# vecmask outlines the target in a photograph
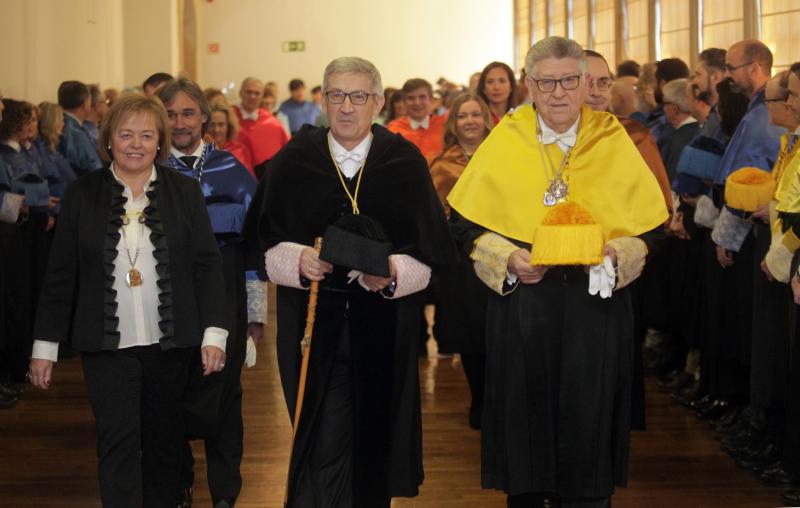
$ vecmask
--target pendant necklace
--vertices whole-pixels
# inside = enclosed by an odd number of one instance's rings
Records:
[[[138,259],[140,248],[139,242],[143,234],[144,226],[144,215],[140,212],[126,212],[123,219],[123,223],[122,234],[126,252],[130,267],[125,278],[126,282],[129,287],[136,287],[143,285],[143,278],[141,273],[135,266]],[[138,216],[139,230],[134,254],[132,255],[128,244],[126,232],[126,226],[130,223],[129,216]]]
[[[543,202],[545,206],[552,206],[566,201],[569,189],[568,185],[564,178],[564,173],[567,167],[570,154],[573,147],[569,147],[563,157],[558,169],[556,169],[542,140],[542,133],[537,116],[537,133],[539,144],[539,151],[542,162],[549,184],[543,195]]]

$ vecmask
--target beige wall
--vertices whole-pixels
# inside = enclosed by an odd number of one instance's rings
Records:
[[[355,55],[370,59],[380,68],[386,85],[400,86],[409,77],[423,77],[433,81],[442,76],[465,84],[470,74],[494,59],[511,63],[513,54],[512,29],[512,0],[499,0],[490,4],[484,0],[406,0],[400,3],[383,0],[341,0],[337,3],[320,0],[194,0],[197,12],[198,80],[202,86],[222,87],[231,82],[237,86],[248,74],[280,83],[282,99],[288,97],[287,82],[296,76],[305,80],[309,88],[321,82],[323,67],[336,56]],[[5,96],[35,101],[55,100],[59,83],[70,78],[116,88],[138,85],[155,71],[180,72],[180,57],[179,0],[0,0],[0,40],[4,69],[0,76],[0,88]],[[288,40],[305,40],[305,53],[282,53],[281,42]],[[209,54],[207,49],[210,42],[220,43],[220,54]]]
[[[202,85],[223,88],[226,84],[234,83],[237,91],[242,78],[250,75],[279,83],[281,100],[288,97],[288,80],[297,77],[303,79],[309,88],[321,84],[324,65],[337,56],[361,56],[374,62],[381,71],[385,85],[400,86],[407,78],[420,77],[433,81],[443,76],[458,83],[466,83],[470,75],[494,59],[512,63],[513,51],[512,0],[458,0],[340,0],[336,2],[317,0],[203,0],[197,2],[199,22],[198,59],[198,78]],[[305,53],[282,53],[281,42],[289,40],[305,40]],[[220,44],[219,54],[209,54],[207,47],[212,41]]]
[[[178,41],[176,0],[0,0],[0,45],[3,55],[3,71],[0,75],[0,88],[5,96],[39,102],[43,100],[56,101],[58,85],[63,81],[75,79],[88,83],[98,83],[103,87],[122,87],[141,83],[146,76],[157,70],[178,72]]]

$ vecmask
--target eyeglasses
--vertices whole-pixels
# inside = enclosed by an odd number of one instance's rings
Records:
[[[370,93],[362,90],[359,90],[348,93],[341,90],[332,90],[325,93],[327,101],[332,104],[340,104],[344,103],[345,99],[349,97],[351,104],[356,105],[362,105],[366,104],[369,98],[375,94]]]
[[[737,66],[733,66],[729,64],[726,64],[725,67],[728,72],[732,72],[740,68],[753,64],[755,62],[750,62],[744,63]]]
[[[566,91],[574,90],[580,85],[581,74],[562,77],[559,79],[539,79],[531,78],[536,84],[539,90],[546,93],[553,92],[556,88],[557,84],[560,84],[561,88]]]
[[[612,78],[606,77],[601,78],[592,80],[593,85],[597,87],[599,90],[603,91],[607,90],[612,86],[613,82]],[[562,86],[563,88],[563,83]]]

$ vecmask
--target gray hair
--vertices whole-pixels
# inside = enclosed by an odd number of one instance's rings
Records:
[[[671,80],[663,88],[663,101],[666,103],[670,103],[674,104],[679,108],[681,112],[687,113],[691,113],[689,90],[688,86],[689,82],[686,78]]]
[[[202,123],[201,132],[203,136],[205,134],[211,119],[211,109],[199,85],[193,81],[185,77],[179,77],[170,81],[157,92],[157,96],[167,109],[174,100],[177,93],[182,92],[197,103],[199,109],[201,114],[206,116],[206,121]]]
[[[550,36],[539,41],[531,47],[527,53],[525,60],[525,70],[527,75],[535,78],[537,75],[537,63],[547,58],[573,58],[577,60],[582,73],[585,73],[587,69],[587,63],[583,48],[579,44],[573,40],[557,36]]]
[[[337,74],[352,73],[368,75],[371,80],[373,93],[379,96],[383,95],[383,90],[382,79],[380,73],[373,63],[358,57],[340,57],[329,63],[325,68],[322,87],[323,93],[328,91],[328,81],[331,75]]]

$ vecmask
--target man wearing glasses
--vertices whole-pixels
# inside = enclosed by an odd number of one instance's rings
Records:
[[[300,381],[301,349],[311,281],[320,284],[309,357],[308,370],[289,472],[287,507],[389,507],[392,496],[414,497],[422,481],[421,428],[416,334],[419,327],[421,290],[427,286],[432,268],[449,262],[453,251],[444,215],[424,158],[410,142],[373,123],[384,102],[380,73],[371,63],[358,57],[336,58],[324,69],[322,108],[330,122],[330,129],[305,125],[270,163],[270,169],[259,190],[265,196],[256,212],[259,241],[266,252],[266,273],[277,285],[278,360],[283,389],[291,415],[295,415]],[[348,245],[337,244],[338,232],[347,227]],[[324,237],[320,254],[313,247],[316,237]]]
[[[587,63],[582,48],[573,40],[551,36],[535,44],[526,55],[526,84],[535,106],[521,106],[507,116],[482,144],[448,198],[453,208],[450,219],[460,248],[472,258],[476,273],[492,290],[487,309],[486,395],[482,423],[482,487],[505,490],[509,507],[543,506],[548,498],[563,508],[608,507],[615,487],[626,483],[630,424],[633,320],[630,293],[623,288],[640,275],[653,233],[668,217],[659,185],[620,123],[610,113],[594,111],[584,105],[588,91]],[[599,266],[562,259],[552,263],[534,264],[531,253],[541,249],[559,252],[561,244],[534,241],[537,230],[558,221],[558,212],[579,207],[589,213],[602,234],[593,245],[601,262]],[[566,212],[560,222],[565,239],[581,221]]]

